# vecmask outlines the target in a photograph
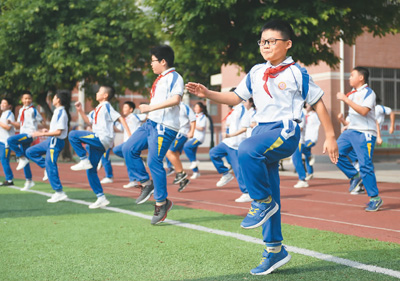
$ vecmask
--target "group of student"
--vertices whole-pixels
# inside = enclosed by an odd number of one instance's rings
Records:
[[[382,204],[377,188],[372,159],[376,136],[375,107],[375,94],[366,84],[368,76],[364,68],[357,67],[351,72],[350,83],[354,90],[347,95],[338,92],[337,98],[349,105],[350,125],[336,140],[332,123],[322,99],[323,90],[313,82],[307,71],[286,54],[293,44],[294,31],[288,22],[280,20],[273,20],[263,25],[258,43],[260,54],[266,62],[253,66],[234,91],[224,92],[213,91],[198,83],[188,82],[185,88],[191,93],[201,98],[207,98],[218,103],[231,105],[233,110],[227,119],[227,138],[210,151],[211,159],[222,176],[220,185],[232,179],[221,160],[224,155],[228,158],[241,189],[251,203],[251,208],[241,223],[243,229],[262,227],[263,240],[266,246],[260,264],[249,272],[254,275],[265,275],[288,263],[291,258],[282,243],[279,161],[294,154],[299,146],[304,102],[313,108],[325,132],[324,152],[328,153],[330,159],[350,180],[351,188],[362,182],[370,198],[366,211],[377,211]],[[174,53],[170,46],[160,46],[151,50],[151,65],[154,73],[159,75],[151,87],[150,103],[139,105],[140,112],[148,114],[146,121],[132,134],[124,119],[112,107],[108,102],[114,94],[111,88],[102,86],[96,96],[99,104],[94,111],[91,131],[70,131],[69,136],[70,143],[82,161],[70,168],[74,170],[86,170],[89,182],[98,199],[89,208],[101,207],[110,204],[103,192],[97,173],[98,162],[113,142],[115,120],[119,120],[129,137],[119,149],[125,159],[127,168],[131,175],[130,180],[140,182],[141,192],[135,203],[142,204],[154,193],[155,209],[151,223],[156,224],[164,220],[173,204],[168,198],[166,172],[163,166],[163,159],[167,155],[176,172],[176,180],[186,179],[184,172],[177,159],[182,150],[181,139],[196,136],[183,145],[194,173],[198,173],[198,163],[194,152],[203,139],[194,135],[193,126],[201,128],[201,113],[196,119],[196,125],[192,125],[194,119],[187,107],[180,105],[184,87],[183,80],[173,67]],[[63,118],[54,113],[55,125],[44,134],[51,136],[47,149],[54,152],[46,154],[46,161],[55,161],[65,137],[61,123]],[[251,119],[257,124],[252,130],[250,137],[242,139],[239,133],[244,126],[238,125],[245,110],[242,103],[252,99],[257,110]],[[27,118],[20,111],[21,135],[15,138],[23,148],[36,135],[32,130],[24,131]],[[16,143],[8,142],[8,146],[16,151],[19,169],[25,164],[22,150],[16,149]],[[30,122],[39,122],[29,99],[22,108],[33,118]],[[352,150],[355,154],[360,165],[360,171],[356,170],[347,157]],[[143,149],[148,149],[147,161],[151,176],[147,172],[140,156]],[[187,112],[187,127],[181,132],[181,112]],[[53,103],[63,111],[61,102],[55,96]],[[38,150],[30,153],[34,160],[43,150]],[[48,175],[55,172],[46,165]],[[59,194],[54,200],[66,196]],[[81,106],[77,104],[77,110],[81,112]],[[81,143],[88,144],[86,150]],[[62,186],[55,193],[62,192]],[[303,146],[307,146],[306,139]]]

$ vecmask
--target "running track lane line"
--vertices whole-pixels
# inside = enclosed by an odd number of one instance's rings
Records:
[[[295,253],[326,261],[339,264],[353,268],[386,275],[398,278],[400,278],[400,271],[393,270],[372,265],[363,264],[358,262],[329,255],[293,246],[289,246],[285,245],[289,251]],[[204,232],[232,238],[239,240],[256,244],[264,245],[264,242],[260,239],[245,235],[226,231],[209,228],[193,224],[185,223],[178,221],[167,219],[163,222],[173,225],[185,228]],[[137,217],[148,220],[152,220],[152,216],[146,215],[136,212],[113,207],[103,207],[102,209]],[[77,204],[86,205],[90,205],[91,203],[86,201],[67,198],[65,201],[72,202]],[[52,194],[35,190],[28,190],[28,192],[34,193],[48,197],[52,197]],[[8,186],[11,188],[21,190],[21,188],[13,186]]]

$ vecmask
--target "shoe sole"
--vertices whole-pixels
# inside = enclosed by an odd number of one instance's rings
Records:
[[[136,204],[142,204],[146,202],[154,192],[154,188],[145,198],[140,201],[136,201]]]
[[[49,201],[50,199],[47,200],[48,203],[55,203],[66,200],[68,197],[66,196],[56,201]]]
[[[74,171],[88,170],[94,168],[92,167],[88,167],[78,168],[74,168],[73,165],[70,169]]]
[[[28,163],[22,167],[17,167],[16,170],[17,171],[24,169],[29,163]]]
[[[254,201],[252,199],[244,200],[237,200],[236,198],[235,202],[240,203],[246,203]]]
[[[180,188],[179,187],[178,192],[182,192],[187,186],[190,182],[188,179],[187,182],[184,183],[182,187],[181,185]]]
[[[281,267],[287,263],[291,260],[291,256],[289,253],[286,257],[273,265],[267,270],[263,272],[257,273],[255,273],[249,272],[253,275],[266,275],[271,273],[275,270]]]
[[[246,226],[241,225],[242,228],[245,229],[253,229],[258,227],[262,225],[273,215],[279,210],[279,206],[276,202],[275,205],[275,207],[271,210],[268,213],[261,221],[254,225],[248,226],[244,227]]]
[[[157,222],[153,223],[153,225],[156,225],[162,222],[166,219],[168,212],[172,209],[173,205],[174,205],[172,201],[168,201],[172,203],[171,204],[170,206],[166,211],[165,215]]]
[[[227,184],[235,178],[233,177],[231,178],[227,181],[222,184],[217,185],[219,184],[217,182],[216,186],[218,187],[221,187]]]
[[[182,178],[178,181],[174,181],[173,184],[178,184],[182,182],[183,180],[187,179],[187,174],[183,177],[185,178]]]
[[[92,207],[89,205],[89,209],[95,209],[104,207],[110,204],[110,203],[108,200],[102,203],[102,204],[98,206]]]

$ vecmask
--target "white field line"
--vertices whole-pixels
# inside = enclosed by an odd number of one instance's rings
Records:
[[[303,255],[322,260],[339,264],[353,268],[375,273],[382,274],[398,278],[400,279],[400,271],[397,271],[372,265],[363,264],[358,262],[329,255],[305,249],[292,246],[287,246],[287,249],[291,252]],[[263,245],[265,243],[260,239],[245,235],[221,230],[214,229],[193,224],[185,223],[178,221],[167,219],[163,222],[173,225],[190,229],[232,238],[243,241]],[[103,209],[115,212],[129,215],[149,220],[153,217],[151,216],[136,212],[113,207],[104,207]],[[66,201],[84,205],[89,205],[92,203],[81,200],[67,199]],[[51,197],[52,194],[35,190],[29,190],[29,192],[39,194],[44,196]],[[20,190],[21,188],[10,186],[10,188]]]

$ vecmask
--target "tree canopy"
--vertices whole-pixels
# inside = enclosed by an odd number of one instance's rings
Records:
[[[133,0],[109,0],[105,1],[89,0],[74,0],[70,1],[60,0],[1,0],[0,29],[0,91],[10,93],[16,93],[24,89],[30,89],[39,103],[45,107],[45,101],[48,92],[58,89],[73,89],[77,81],[85,80],[88,86],[92,83],[104,83],[116,86],[121,90],[127,87],[133,90],[142,90],[146,87],[143,71],[149,60],[149,46],[157,44],[150,18],[137,6]]]
[[[259,40],[261,27],[269,20],[278,18],[286,20],[291,23],[297,36],[290,53],[293,57],[306,65],[314,64],[323,61],[332,66],[338,65],[339,59],[330,47],[341,39],[347,44],[352,45],[356,38],[364,32],[372,32],[374,36],[382,36],[389,33],[399,33],[400,9],[399,1],[391,1],[373,0],[366,2],[362,0],[345,1],[339,0],[325,1],[321,0],[309,1],[283,0],[147,0],[147,4],[152,7],[156,17],[161,19],[163,32],[167,33],[170,37],[171,44],[178,52],[177,60],[194,73],[200,69],[204,73],[213,74],[219,71],[221,64],[233,63],[242,66],[247,72],[253,64],[262,61],[256,41]]]

